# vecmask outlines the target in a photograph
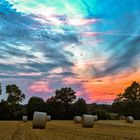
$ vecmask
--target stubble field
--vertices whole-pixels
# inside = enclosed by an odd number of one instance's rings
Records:
[[[19,121],[0,121],[0,140],[140,140],[140,121],[136,121],[132,124],[125,123],[125,121],[121,121],[117,120],[113,121],[108,120],[106,121],[97,121],[94,126],[94,128],[83,128],[78,124],[74,124],[73,121],[53,121],[47,122],[46,129],[32,129],[32,123],[33,122],[29,121],[26,123]]]

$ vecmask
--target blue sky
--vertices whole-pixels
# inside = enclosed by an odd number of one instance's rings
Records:
[[[116,95],[120,92],[134,80],[140,81],[138,77],[140,70],[139,58],[140,54],[140,26],[140,18],[139,20],[140,5],[139,0],[116,0],[118,1],[110,0],[106,1],[100,0],[52,0],[1,0],[0,4],[0,80],[4,88],[6,84],[16,83],[26,95],[26,103],[31,96],[39,96],[45,99],[53,95],[55,90],[55,89],[67,86],[70,86],[76,90],[78,97],[84,97],[89,102],[112,102]],[[0,98],[6,98],[3,89],[3,94]]]

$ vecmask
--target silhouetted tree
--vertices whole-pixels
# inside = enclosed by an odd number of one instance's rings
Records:
[[[46,110],[48,113],[48,114],[52,115],[52,118],[55,119],[72,119],[73,117],[73,104],[76,98],[75,92],[76,93],[73,89],[69,87],[64,87],[66,88],[61,88],[59,91],[58,88],[55,92],[55,96],[52,97],[46,100]]]
[[[73,104],[74,116],[77,115],[81,116],[82,115],[87,113],[87,108],[86,101],[82,98],[80,98]]]
[[[6,92],[8,96],[7,100],[8,104],[13,105],[21,103],[25,98],[25,94],[22,93],[22,92],[17,85],[13,84],[14,85],[7,85],[6,88]]]
[[[75,96],[76,93],[73,89],[69,87],[64,87],[66,88],[61,88],[59,91],[58,88],[55,92],[55,99],[59,102],[60,102],[65,105],[71,104],[76,98],[76,94]]]
[[[15,110],[13,114],[13,118],[11,119],[17,120],[21,120],[23,115],[27,115],[26,109],[26,105],[18,104],[15,106]]]
[[[108,113],[111,113],[112,111],[112,105],[106,104],[100,104],[94,103],[92,104],[87,104],[88,112],[90,114],[94,115],[98,115],[98,118],[104,120],[109,119]]]
[[[0,103],[0,120],[5,120],[10,119],[10,114],[9,116],[10,110],[10,108],[6,101],[2,100]]]
[[[19,106],[21,102],[25,99],[25,94],[23,94],[19,87],[15,84],[11,84],[13,85],[7,85],[6,88],[6,94],[8,95],[7,100],[8,101],[6,101],[10,109],[9,115],[10,117],[10,119],[14,119],[15,118],[16,106]]]
[[[71,115],[72,109],[72,104],[76,98],[76,94],[75,96],[76,93],[73,89],[69,87],[64,87],[66,88],[61,88],[59,91],[58,88],[55,92],[55,99],[57,103],[58,103],[60,108],[61,108],[62,119],[71,119],[72,115],[71,117],[72,113]]]
[[[56,100],[54,96],[52,96],[52,97],[47,99],[46,102],[46,112],[52,116],[52,119],[62,119],[63,107],[62,109],[61,103]]]
[[[45,103],[43,99],[39,97],[31,97],[28,102],[27,107],[27,114],[30,120],[31,118],[32,120],[33,116],[34,111],[43,111],[44,113],[45,109]]]
[[[136,82],[133,82],[130,86],[125,89],[124,93],[118,95],[116,99],[115,99],[113,104],[113,108],[116,112],[120,112],[118,113],[128,116],[126,115],[131,115],[135,117],[135,119],[136,119],[140,118],[140,109],[139,111],[140,105],[140,84]]]

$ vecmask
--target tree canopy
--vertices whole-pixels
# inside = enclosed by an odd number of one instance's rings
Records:
[[[126,115],[130,115],[134,116],[135,120],[136,119],[140,118],[140,108],[139,110],[140,106],[140,84],[137,82],[133,82],[131,85],[124,90],[124,93],[118,95],[116,99],[115,99],[113,104],[112,107],[113,105],[113,110],[114,110],[119,113],[128,116]]]
[[[116,102],[131,103],[136,103],[140,102],[140,84],[137,82],[133,82],[130,86],[125,89],[124,93],[118,95],[116,99],[113,101]]]
[[[45,111],[45,110],[44,106],[45,108],[45,103],[43,99],[39,97],[34,96],[30,98],[27,105],[27,114],[29,119],[32,119],[34,111]]]
[[[69,87],[64,87],[66,88],[61,88],[59,91],[58,88],[55,92],[55,98],[58,102],[62,102],[60,103],[67,105],[65,104],[69,104],[72,103],[76,98],[76,94],[75,96],[76,93],[73,89]]]
[[[47,114],[51,115],[53,120],[54,119],[73,119],[73,117],[77,115],[81,115],[87,113],[95,115],[96,114],[98,115],[99,119],[110,119],[109,115],[113,113],[126,116],[130,115],[134,117],[136,119],[140,119],[140,85],[138,82],[134,82],[124,90],[124,92],[118,95],[117,96],[112,105],[102,104],[95,104],[97,103],[90,104],[86,104],[86,101],[82,98],[76,99],[76,93],[72,88],[68,87],[61,88],[56,90],[54,96],[53,96],[49,98],[45,102],[43,98],[37,97],[35,96],[31,97],[26,105],[21,104],[24,99],[25,99],[25,95],[22,92],[17,85],[13,84],[14,85],[7,85],[6,88],[6,92],[8,96],[7,100],[2,100],[0,103],[0,119],[21,119],[23,115],[28,115],[28,119],[32,119],[34,111],[38,111],[47,112]]]
[[[15,84],[11,84],[13,85],[7,85],[6,88],[6,92],[8,96],[7,101],[10,105],[13,105],[18,104],[24,100],[25,98],[25,94],[23,94],[19,87]]]
[[[87,113],[87,107],[86,102],[83,98],[79,98],[74,104],[73,106],[74,110],[74,115],[77,116],[81,116],[86,113]]]

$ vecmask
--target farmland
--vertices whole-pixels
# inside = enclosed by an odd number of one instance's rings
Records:
[[[136,121],[132,124],[126,123],[123,121],[115,120],[113,121],[107,120],[105,121],[97,121],[94,126],[94,128],[82,128],[81,125],[75,124],[71,121],[55,121],[47,122],[46,129],[32,129],[32,122],[29,121],[26,123],[19,121],[0,121],[0,140],[139,140],[140,138],[140,121]]]

